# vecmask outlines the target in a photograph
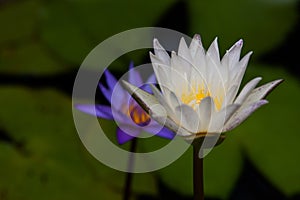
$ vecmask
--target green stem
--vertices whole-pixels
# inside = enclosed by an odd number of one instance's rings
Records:
[[[194,200],[204,200],[204,192],[203,175],[203,158],[199,158],[199,152],[201,145],[194,145],[193,148],[193,174],[194,196]]]
[[[132,170],[134,166],[134,155],[132,154],[131,153],[129,158],[128,165],[128,171],[126,175],[125,184],[125,186],[123,196],[123,200],[129,200],[131,195],[131,189],[133,178],[133,173],[131,173]],[[130,152],[134,153],[135,151],[136,153],[137,143],[137,138],[133,138],[131,142],[130,148]]]

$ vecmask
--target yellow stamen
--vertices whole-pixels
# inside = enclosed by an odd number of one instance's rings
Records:
[[[132,119],[134,123],[140,126],[145,126],[149,124],[151,120],[150,116],[140,107],[138,106],[133,103],[129,105],[129,109],[125,111],[124,109],[126,115]]]
[[[181,100],[183,103],[188,105],[195,109],[196,104],[200,104],[202,100],[203,99],[207,97],[211,96],[209,90],[202,88],[204,87],[199,86],[198,89],[194,89],[197,87],[192,87],[189,91],[182,93],[181,98]],[[215,106],[217,110],[220,110],[223,102],[223,98],[216,97],[212,97],[214,101]]]

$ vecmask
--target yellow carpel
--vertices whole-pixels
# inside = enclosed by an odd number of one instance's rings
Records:
[[[185,92],[183,92],[181,96],[181,100],[183,103],[188,105],[195,109],[196,108],[196,104],[200,104],[202,100],[203,99],[207,97],[211,96],[210,92],[206,89],[199,87],[198,91],[193,88],[189,91]],[[220,110],[223,102],[223,100],[222,98],[212,97],[214,101],[215,106],[217,110]]]

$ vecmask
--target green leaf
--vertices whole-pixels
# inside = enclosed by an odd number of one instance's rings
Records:
[[[72,4],[66,1],[51,1],[45,6],[43,10],[43,14],[41,17],[42,22],[41,25],[41,38],[44,43],[58,55],[63,59],[75,65],[79,65],[85,57],[93,47],[84,30],[78,23],[77,19],[81,17],[76,15],[73,11]]]
[[[63,95],[53,90],[42,90],[36,91],[26,88],[6,87],[2,86],[0,89],[1,97],[0,102],[3,106],[0,113],[0,130],[6,133],[11,140],[5,141],[0,140],[0,158],[1,162],[0,169],[0,194],[5,196],[8,199],[39,199],[43,196],[43,199],[121,199],[124,183],[125,173],[118,172],[102,164],[94,158],[88,153],[79,139],[74,126],[71,109],[71,100]],[[156,194],[155,180],[151,174],[139,175],[133,182],[134,194],[147,193],[152,194]],[[102,125],[108,128],[113,124],[107,123]]]
[[[204,159],[204,181],[205,187],[204,187],[206,196],[215,197],[220,197],[224,198],[227,197],[233,188],[241,170],[241,159],[240,152],[238,149],[238,144],[231,135],[220,145],[212,150]],[[167,167],[159,171],[160,176],[165,183],[173,189],[183,194],[188,195],[193,195],[193,179],[192,170],[193,172],[192,161],[193,156],[191,147],[186,153],[173,163]]]
[[[0,8],[0,25],[1,29],[0,34],[0,44],[11,42],[16,42],[16,40],[21,40],[30,37],[33,33],[36,24],[37,18],[37,13],[39,5],[39,1],[20,1],[8,4]]]
[[[218,36],[220,45],[223,52],[228,49],[240,38],[244,39],[245,43],[245,51],[254,50],[257,55],[261,54],[273,48],[283,42],[285,37],[296,23],[297,13],[296,7],[297,1],[293,0],[280,3],[278,1],[262,0],[250,0],[238,1],[234,0],[224,1],[215,0],[209,1],[205,1],[189,0],[189,6],[191,18],[191,29],[192,33],[200,33],[205,43],[208,46],[214,37]]]
[[[276,186],[287,195],[291,195],[300,191],[300,176],[299,165],[300,161],[299,152],[299,145],[300,137],[298,129],[299,108],[300,96],[299,92],[300,86],[298,81],[286,72],[275,67],[255,66],[249,68],[248,74],[256,74],[262,76],[264,82],[280,78],[283,78],[285,81],[267,97],[269,104],[265,106],[251,116],[245,123],[231,133],[238,135],[247,153],[258,169]]]
[[[64,65],[64,66],[56,60],[52,54],[44,47],[40,44],[33,42],[28,43],[19,45],[21,46],[9,48],[9,47],[0,50],[0,72],[12,74],[24,74],[37,75],[44,74],[57,73],[65,70],[69,68]]]
[[[140,1],[136,0],[128,2],[124,1],[119,1],[116,6],[115,2],[106,0],[99,1],[95,1],[56,1],[48,2],[43,11],[42,26],[42,40],[61,57],[74,64],[80,64],[87,55],[94,47],[107,38],[126,30],[138,27],[149,26],[153,26],[166,9],[169,7],[174,0],[169,0],[160,2],[150,1]],[[143,55],[139,53],[140,57]]]

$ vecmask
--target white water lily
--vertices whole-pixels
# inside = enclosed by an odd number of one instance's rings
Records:
[[[187,138],[191,137],[193,138],[222,133],[231,130],[240,124],[251,114],[257,109],[268,102],[264,99],[267,94],[279,84],[283,80],[277,80],[255,88],[261,79],[260,77],[255,78],[246,84],[239,94],[238,93],[248,62],[252,52],[250,52],[240,59],[240,55],[243,43],[242,39],[235,43],[220,60],[217,38],[215,39],[206,52],[204,49],[199,35],[195,35],[188,47],[183,37],[180,41],[178,53],[172,52],[170,57],[166,51],[159,43],[157,39],[154,39],[154,54],[150,53],[151,60],[161,93],[156,87],[152,86],[154,96],[147,93],[125,82],[124,85],[127,89],[137,101],[153,118],[178,134]]]

